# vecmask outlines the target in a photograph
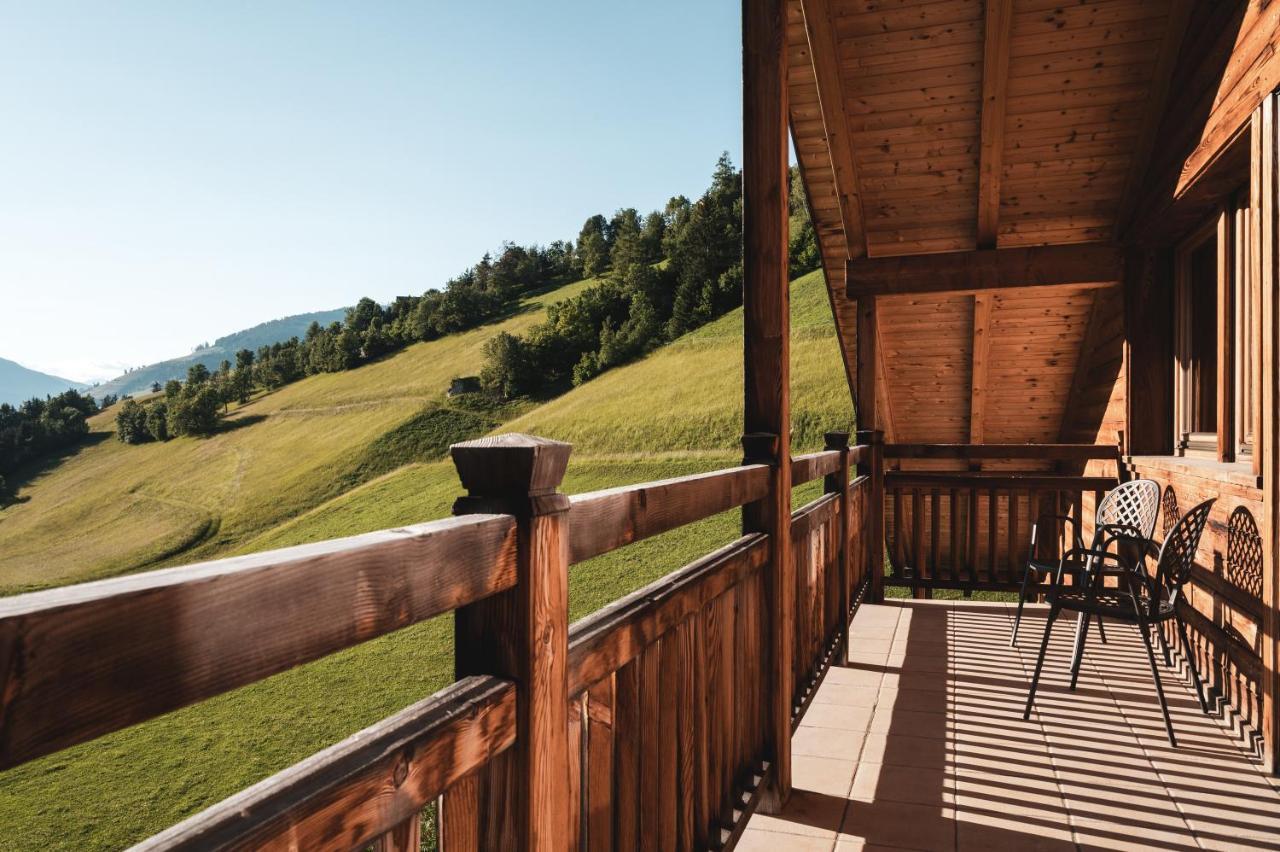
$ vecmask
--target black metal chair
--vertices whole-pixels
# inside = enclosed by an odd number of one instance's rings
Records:
[[[1145,557],[1134,560],[1125,553],[1126,545],[1145,547],[1146,542],[1138,539],[1122,528],[1104,529],[1101,548],[1070,552],[1062,557],[1065,564],[1071,557],[1082,561],[1087,567],[1082,585],[1066,587],[1060,585],[1064,571],[1057,572],[1048,595],[1050,608],[1043,638],[1024,713],[1024,719],[1029,718],[1055,619],[1064,610],[1076,611],[1085,619],[1091,615],[1104,616],[1136,625],[1145,645],[1170,744],[1177,745],[1160,679],[1149,630],[1171,620],[1175,623],[1201,709],[1207,713],[1208,707],[1183,620],[1178,612],[1182,589],[1191,574],[1197,549],[1215,499],[1210,499],[1189,510],[1167,534],[1161,547],[1153,576],[1146,570]],[[1074,689],[1083,655],[1087,626],[1086,620],[1077,633],[1071,668],[1070,688]],[[1117,578],[1117,587],[1106,587],[1102,583],[1107,575]],[[1120,553],[1107,549],[1113,543],[1120,546]]]
[[[1095,533],[1091,548],[1085,548],[1078,519],[1063,515],[1041,515],[1032,527],[1029,555],[1023,578],[1010,644],[1015,647],[1025,604],[1031,589],[1060,570],[1079,584],[1085,567],[1085,560],[1064,564],[1057,560],[1039,560],[1035,559],[1038,536],[1042,522],[1051,521],[1070,524],[1074,551],[1082,551],[1098,548],[1103,528],[1120,526],[1134,528],[1143,539],[1151,539],[1160,507],[1161,493],[1159,484],[1153,480],[1137,479],[1122,484],[1111,490],[1097,507],[1095,514]],[[1098,622],[1100,635],[1105,643],[1101,618]]]

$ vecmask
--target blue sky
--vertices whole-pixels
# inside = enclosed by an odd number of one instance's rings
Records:
[[[659,208],[672,193],[700,194],[722,149],[740,162],[740,4],[731,0],[652,0],[642,3],[417,2],[78,2],[0,0],[0,116],[0,356],[80,380],[107,378],[129,367],[181,354],[202,342],[273,317],[348,304],[363,294],[385,299],[438,286],[505,240],[527,243],[574,237],[586,216],[624,206]]]

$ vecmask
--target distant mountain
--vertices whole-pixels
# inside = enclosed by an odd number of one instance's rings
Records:
[[[33,397],[44,397],[60,393],[71,388],[83,388],[82,383],[32,370],[10,360],[0,358],[0,403],[17,404]]]
[[[261,346],[285,341],[295,336],[302,337],[313,321],[326,325],[345,318],[346,308],[295,315],[270,321],[218,338],[212,345],[199,347],[190,354],[132,370],[123,375],[94,387],[90,392],[97,398],[110,394],[133,394],[148,391],[155,382],[163,384],[169,380],[186,378],[188,368],[199,362],[213,371],[223,359],[234,362],[236,351],[243,349],[255,350]]]

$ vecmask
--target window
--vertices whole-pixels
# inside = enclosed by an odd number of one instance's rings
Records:
[[[1179,455],[1207,457],[1223,461],[1250,461],[1253,455],[1253,437],[1256,413],[1256,289],[1251,285],[1257,274],[1252,236],[1253,215],[1247,191],[1242,191],[1216,216],[1182,242],[1175,253],[1175,444]]]

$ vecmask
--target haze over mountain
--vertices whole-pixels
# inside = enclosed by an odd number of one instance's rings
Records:
[[[83,387],[82,383],[33,370],[11,360],[0,358],[0,403],[17,404],[33,397],[43,397],[60,393],[68,389]]]
[[[233,361],[237,350],[246,349],[256,351],[258,347],[285,341],[295,336],[301,338],[313,321],[325,326],[344,319],[346,308],[294,315],[269,321],[216,339],[212,345],[199,347],[189,354],[135,369],[92,388],[92,394],[99,399],[108,394],[132,394],[148,391],[154,383],[164,384],[167,380],[185,378],[189,367],[199,363],[213,371],[223,359]]]

